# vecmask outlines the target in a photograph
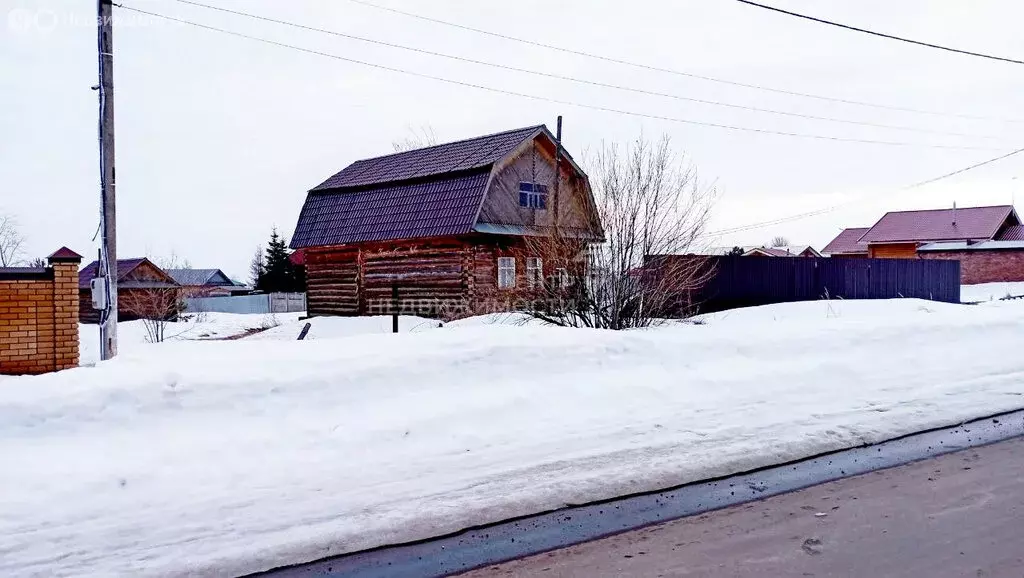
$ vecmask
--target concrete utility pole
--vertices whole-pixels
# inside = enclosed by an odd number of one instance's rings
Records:
[[[99,272],[106,277],[106,308],[101,314],[100,334],[101,340],[101,360],[111,359],[117,355],[117,329],[118,315],[116,229],[114,119],[112,0],[97,0],[98,14],[97,22],[99,58],[99,96],[101,191],[101,213],[102,258],[99,264]]]

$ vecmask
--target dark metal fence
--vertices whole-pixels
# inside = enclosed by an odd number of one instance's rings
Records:
[[[706,259],[707,281],[697,290],[681,292],[669,314],[678,315],[688,312],[712,312],[734,308],[777,303],[823,299],[863,299],[918,298],[954,303],[960,302],[960,261],[904,259],[820,258],[651,256],[647,259],[649,264],[680,259]]]

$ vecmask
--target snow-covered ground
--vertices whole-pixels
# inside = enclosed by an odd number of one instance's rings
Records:
[[[258,336],[236,341],[180,341],[128,348],[114,361],[43,376],[0,379],[0,576],[235,575],[384,544],[419,539],[503,518],[750,469],[1024,406],[1024,301],[996,301],[974,306],[897,300],[790,303],[704,316],[704,325],[678,324],[645,331],[609,332],[470,320],[440,328],[392,334],[346,330],[346,320],[315,320],[310,341],[294,341],[300,321]]]
[[[252,330],[275,327],[293,323],[305,313],[245,314],[219,313],[204,313],[200,315],[189,315],[187,321],[167,323],[164,334],[166,342],[190,340],[214,340],[243,335]],[[120,353],[132,353],[140,349],[154,346],[149,341],[143,320],[118,323],[118,344]],[[80,324],[80,365],[94,365],[99,359],[99,329],[97,325]],[[154,345],[161,348],[162,343]]]
[[[999,282],[970,285],[961,285],[961,302],[967,303],[974,302],[982,302],[1002,299],[1009,296],[1011,297],[1024,296],[1024,282]]]

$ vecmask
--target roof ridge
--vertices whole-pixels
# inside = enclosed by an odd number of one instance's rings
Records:
[[[946,208],[924,209],[916,209],[896,211],[889,211],[884,214],[887,215],[897,213],[914,213],[927,212],[950,211],[954,210],[954,207],[944,207]],[[963,210],[982,209],[1007,208],[1013,209],[1013,205],[1003,204],[999,204],[995,205],[972,206],[968,207],[955,207],[955,210],[959,211]]]
[[[476,136],[438,144],[402,151],[398,151],[382,155],[359,159],[355,162],[383,159],[408,153],[427,150],[477,140],[495,137],[517,132],[547,128],[544,123],[539,125],[529,126],[501,131],[494,133]]]

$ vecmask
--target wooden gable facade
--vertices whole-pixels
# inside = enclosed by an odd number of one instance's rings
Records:
[[[508,140],[491,158],[484,158],[481,166],[413,177],[404,181],[363,182],[342,190],[310,191],[291,245],[305,253],[309,315],[370,315],[390,313],[397,307],[402,313],[444,318],[515,309],[537,289],[538,280],[556,274],[552,264],[531,253],[529,238],[541,237],[557,230],[581,239],[581,248],[602,236],[587,177],[564,150],[559,155],[559,181],[555,182],[555,139],[545,127],[535,127],[508,132],[454,144],[460,147],[491,147],[497,137]],[[444,156],[447,145],[440,145],[428,154]],[[360,200],[360,196],[372,196],[383,190],[380,200]],[[330,243],[331,229],[338,238],[346,242]],[[387,158],[388,164],[399,165],[402,159]],[[334,200],[322,199],[321,195],[334,195]],[[368,219],[385,221],[367,225]]]
[[[167,305],[182,290],[171,276],[147,258],[117,260],[118,288],[118,321],[127,321],[143,318],[163,318],[176,315],[176,310],[169,314]],[[100,323],[100,311],[93,309],[90,283],[93,278],[97,277],[99,265],[96,260],[79,271],[79,318],[82,323]]]

